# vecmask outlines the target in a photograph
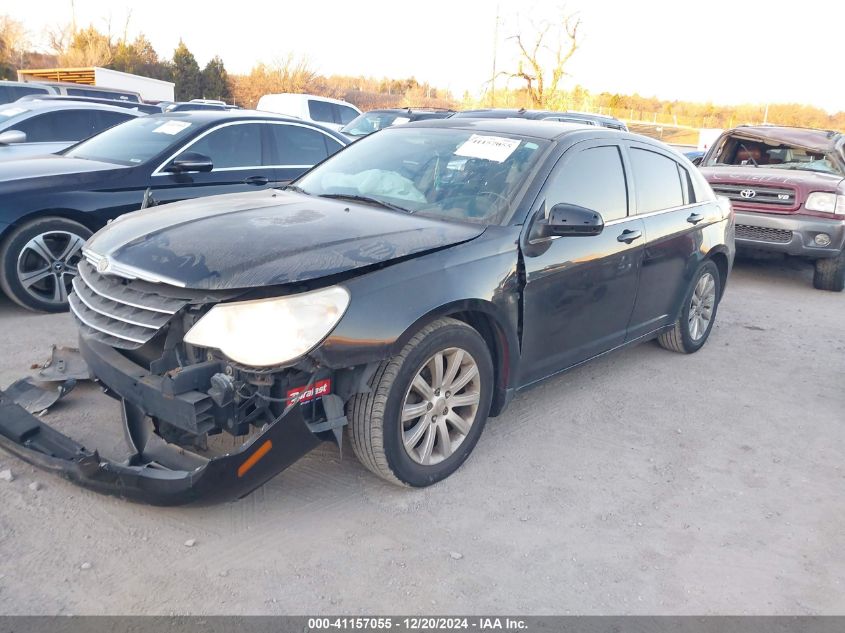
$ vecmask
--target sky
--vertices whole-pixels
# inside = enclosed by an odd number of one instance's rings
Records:
[[[129,38],[143,31],[160,54],[169,57],[181,37],[202,66],[217,53],[231,73],[246,73],[257,61],[271,62],[292,53],[305,57],[318,73],[400,78],[409,77],[451,90],[458,98],[466,91],[479,95],[492,73],[496,20],[499,15],[497,65],[500,70],[516,69],[516,56],[510,36],[520,32],[531,33],[526,24],[561,15],[561,3],[553,0],[431,0],[413,2],[374,0],[252,0],[248,2],[153,0],[16,0],[0,10],[23,22],[35,42],[43,41],[44,30],[69,22],[75,13],[76,23],[121,35],[128,19]],[[845,111],[845,83],[841,78],[841,43],[845,37],[845,1],[733,0],[639,0],[568,0],[565,10],[581,17],[581,45],[568,67],[567,88],[579,84],[595,92],[605,91],[720,104],[792,102],[818,106],[830,112]]]

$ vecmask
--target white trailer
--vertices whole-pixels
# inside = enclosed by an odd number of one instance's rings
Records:
[[[18,71],[18,80],[29,82],[57,82],[79,84],[127,91],[139,94],[142,100],[159,101],[175,101],[174,89],[175,83],[99,67],[82,68],[27,69]]]

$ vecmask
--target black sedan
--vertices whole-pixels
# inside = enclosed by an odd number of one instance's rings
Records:
[[[284,185],[347,144],[346,137],[316,124],[271,114],[245,111],[208,111],[152,115],[131,120],[76,145],[55,156],[26,158],[14,161],[0,161],[0,288],[14,301],[27,308],[44,311],[67,310],[67,296],[81,256],[81,245],[97,230],[119,215],[147,206],[215,194],[250,191]]]
[[[371,472],[399,485],[428,486],[452,474],[473,451],[488,417],[500,414],[516,391],[603,354],[653,338],[670,351],[692,354],[707,342],[734,258],[732,213],[685,158],[652,139],[603,128],[533,121],[448,119],[394,126],[353,144],[281,191],[242,193],[180,203],[129,214],[97,233],[87,245],[70,304],[80,330],[80,351],[99,380],[122,401],[132,457],[127,463],[112,463],[47,426],[0,393],[0,445],[93,489],[160,504],[245,495],[324,440],[340,442],[346,426],[354,452]],[[205,449],[208,436],[222,432],[250,438],[239,449],[216,456]]]

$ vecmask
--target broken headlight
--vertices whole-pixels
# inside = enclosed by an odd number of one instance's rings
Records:
[[[320,343],[340,321],[350,301],[350,294],[344,287],[334,286],[315,291],[273,298],[216,305],[189,330],[184,340],[191,345],[217,349],[234,362],[253,367],[265,367],[282,364],[300,357]]]

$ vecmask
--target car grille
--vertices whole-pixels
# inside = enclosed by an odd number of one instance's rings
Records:
[[[741,224],[737,224],[735,228],[736,232],[735,237],[739,239],[744,239],[763,242],[784,243],[790,243],[794,234],[788,230],[760,227]]]
[[[150,283],[126,280],[119,277],[100,275],[88,261],[82,260],[79,264],[79,273],[73,280],[74,291],[69,298],[70,308],[84,335],[113,347],[130,350],[139,348],[151,340],[169,321],[175,314],[189,303],[189,299],[164,296],[149,291]]]
[[[726,184],[721,183],[712,185],[713,190],[719,195],[727,197],[733,202],[749,205],[761,204],[791,207],[795,206],[795,190],[788,188],[761,186],[757,184]]]

